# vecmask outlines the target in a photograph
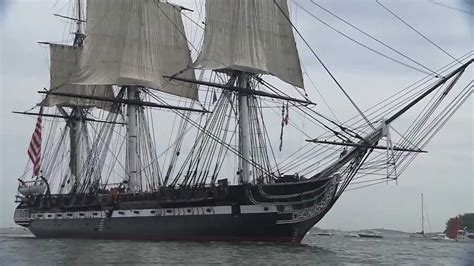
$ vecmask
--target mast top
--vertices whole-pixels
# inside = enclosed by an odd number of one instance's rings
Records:
[[[77,66],[78,62],[78,59],[83,48],[75,46],[47,43],[50,47],[50,86],[49,90],[52,92],[61,93],[74,94],[92,97],[103,97],[114,98],[114,94],[111,86],[97,86],[93,85],[89,86],[83,86],[68,84],[65,83]],[[39,105],[48,107],[55,106],[77,107],[90,108],[96,107],[104,110],[111,111],[112,109],[112,104],[108,102],[99,101],[92,99],[88,99],[68,96],[52,95],[47,95]]]
[[[165,2],[149,0],[136,1],[122,0],[89,0],[87,8],[87,39],[80,57],[78,70],[69,77],[68,83],[79,85],[99,85],[140,86],[156,89],[172,94],[196,100],[198,96],[197,86],[193,84],[182,84],[165,80],[162,76],[171,75],[194,79],[194,72],[189,67],[192,63],[180,11],[175,7]]]
[[[206,24],[203,47],[194,65],[197,68],[226,72],[240,71],[252,74],[271,74],[288,83],[300,88],[304,87],[302,72],[292,28],[285,16],[289,14],[286,0],[259,0],[206,0]]]
[[[83,22],[82,17],[82,13],[81,0],[78,0],[76,1],[77,5],[77,13],[76,28],[77,26],[76,30],[74,42],[74,46],[78,47],[82,47],[84,44],[85,35],[82,29],[83,28],[82,25]]]

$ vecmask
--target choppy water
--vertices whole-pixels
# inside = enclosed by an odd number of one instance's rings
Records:
[[[36,239],[26,232],[15,230],[0,230],[0,265],[29,265],[76,264],[85,265],[111,263],[116,264],[183,264],[187,265],[206,264],[232,264],[236,265],[249,264],[293,265],[338,264],[398,264],[451,265],[474,265],[474,244],[465,243],[443,242],[396,236],[386,236],[382,239],[370,239],[348,238],[341,236],[319,236],[310,233],[305,238],[302,245],[286,245],[243,243],[232,243],[160,242],[114,241],[91,240],[55,239]]]

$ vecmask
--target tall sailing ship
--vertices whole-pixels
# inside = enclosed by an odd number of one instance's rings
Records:
[[[399,176],[472,92],[472,86],[456,90],[455,84],[472,61],[469,53],[364,112],[349,98],[358,113],[354,118],[343,123],[320,113],[305,89],[302,67],[296,44],[295,32],[302,36],[292,21],[287,0],[205,0],[205,23],[190,21],[190,26],[203,31],[202,45],[195,45],[183,20],[188,21],[190,9],[170,2],[157,0],[90,0],[76,2],[74,17],[61,16],[74,22],[74,44],[44,43],[50,50],[50,88],[39,92],[45,97],[37,106],[38,112],[21,112],[38,118],[28,152],[30,160],[19,182],[14,219],[17,224],[26,227],[37,237],[112,239],[226,241],[263,241],[299,243],[310,229],[325,216],[345,190],[352,185],[396,180]],[[405,113],[426,104],[407,131],[397,139],[391,137],[392,123]],[[284,158],[280,152],[290,127],[300,131],[308,139],[303,145],[288,148],[293,152]],[[320,136],[297,125],[298,119],[290,120],[289,112],[295,117],[305,117],[305,122],[325,130]],[[386,175],[373,181],[360,179],[377,173]],[[349,96],[328,68],[323,66],[348,98]],[[322,65],[313,48],[309,47]]]

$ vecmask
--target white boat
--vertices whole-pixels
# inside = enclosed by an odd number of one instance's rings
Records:
[[[434,237],[431,237],[432,240],[437,241],[456,241],[453,239],[449,238],[446,234],[442,233],[441,233]]]
[[[318,231],[317,235],[322,236],[333,236],[333,234],[329,232],[323,231],[319,232]]]
[[[347,233],[343,236],[346,237],[350,237],[357,238],[360,236],[356,233],[348,232],[350,233]]]
[[[465,225],[463,229],[460,229],[460,217],[462,216],[456,216],[449,227],[448,238],[450,241],[463,242],[467,242],[474,243],[474,233],[469,232],[467,226],[466,227]]]
[[[456,240],[457,242],[461,242],[474,243],[474,233],[469,232],[467,229],[467,227],[466,227],[462,230],[458,230],[457,232],[457,236]]]
[[[426,233],[425,235],[423,231],[419,232],[417,232],[409,234],[409,237],[412,238],[427,238],[427,237]]]
[[[359,237],[364,238],[383,238],[383,234],[380,232],[373,230],[367,230],[369,231],[365,231],[358,234]]]
[[[29,182],[21,181],[18,187],[18,192],[24,196],[33,195],[42,195],[47,189],[47,185],[41,180],[39,181],[31,181]]]

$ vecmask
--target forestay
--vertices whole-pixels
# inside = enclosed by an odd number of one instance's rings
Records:
[[[75,85],[65,83],[77,66],[78,61],[82,48],[66,45],[50,44],[50,92],[60,93],[75,94],[90,96],[95,96],[113,98],[114,96],[112,86],[89,85],[85,86]],[[68,97],[53,95],[48,95],[39,105],[50,107],[53,106],[66,106],[70,107],[77,106],[87,108],[97,107],[106,110],[111,110],[111,102],[98,101],[73,97]]]
[[[289,14],[286,0],[206,0],[206,24],[203,48],[194,65],[197,68],[217,70],[234,70],[257,74],[272,74],[282,80],[300,88],[304,87],[300,62],[291,25],[288,20]]]
[[[194,79],[194,71],[188,68],[192,63],[180,11],[177,7],[159,1],[147,0],[136,1],[130,0],[89,0],[87,8],[87,36],[84,49],[80,59],[80,68],[68,81],[73,84],[93,85],[142,86],[193,99],[198,99],[196,84],[181,84],[165,80],[162,76],[169,76],[180,73],[176,76]]]

